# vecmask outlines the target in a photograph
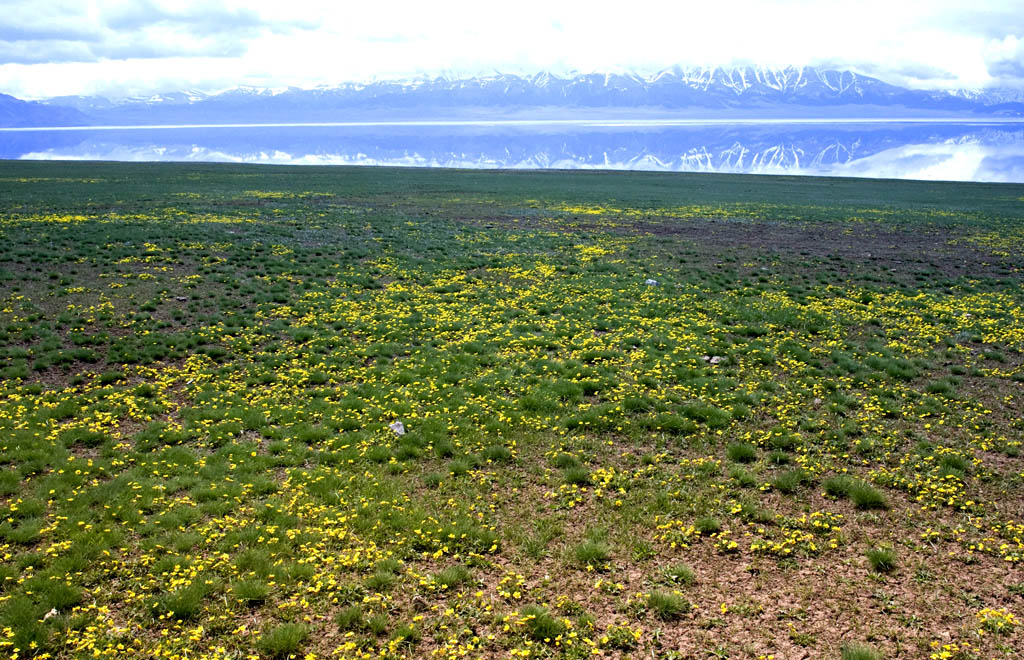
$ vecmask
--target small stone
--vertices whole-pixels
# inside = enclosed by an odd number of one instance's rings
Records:
[[[395,421],[390,424],[388,428],[394,432],[398,436],[402,436],[407,432],[402,421]]]

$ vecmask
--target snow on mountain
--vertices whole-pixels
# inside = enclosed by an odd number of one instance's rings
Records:
[[[208,98],[208,95],[194,90],[189,90],[148,96],[130,97],[116,102],[115,105],[186,105],[200,102]]]
[[[498,73],[468,78],[445,76],[415,78],[309,89],[292,88],[271,90],[249,87],[239,88],[199,100],[211,103],[245,94],[252,96],[289,96],[298,101],[313,97],[329,99],[348,107],[378,105],[441,105],[455,107],[468,105],[601,107],[610,106],[628,107],[645,106],[672,108],[692,106],[707,107],[735,107],[750,103],[803,103],[812,105],[873,102],[938,107],[944,105],[951,110],[969,110],[978,102],[989,103],[992,95],[975,97],[905,89],[854,72],[805,67],[676,67],[644,76],[632,72],[575,74],[562,77],[548,72],[527,76]],[[995,102],[1015,102],[1022,99],[1005,95]]]
[[[983,103],[987,105],[992,105],[1008,103],[1020,103],[1024,102],[1024,89],[1004,88],[984,88],[980,89],[963,89],[951,90],[947,93],[953,96]]]

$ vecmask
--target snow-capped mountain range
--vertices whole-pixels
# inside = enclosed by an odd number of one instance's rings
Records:
[[[240,87],[215,94],[187,91],[113,100],[100,97],[59,97],[5,111],[6,99],[0,99],[0,120],[6,125],[49,125],[58,109],[74,123],[99,125],[122,124],[297,122],[426,119],[576,118],[582,116],[682,118],[743,117],[747,118],[846,117],[1024,117],[1024,90],[958,90],[954,92],[911,90],[853,72],[810,67],[732,67],[692,68],[677,67],[646,76],[630,73],[598,73],[558,76],[548,73],[525,76],[505,74],[471,77],[426,77],[409,80],[354,83],[309,89]]]

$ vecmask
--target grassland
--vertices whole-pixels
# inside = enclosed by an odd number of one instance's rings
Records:
[[[1024,405],[1024,186],[697,175],[479,172],[234,166],[0,163],[0,654],[7,657],[298,658],[1020,658],[1024,609]]]

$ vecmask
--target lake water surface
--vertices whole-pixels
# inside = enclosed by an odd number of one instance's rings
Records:
[[[606,169],[822,175],[966,181],[1024,182],[1024,122],[884,121],[630,121],[585,121],[457,122],[241,125],[229,126],[121,127],[74,129],[0,129],[0,159],[46,159],[223,162],[313,165],[380,165],[428,167]]]

